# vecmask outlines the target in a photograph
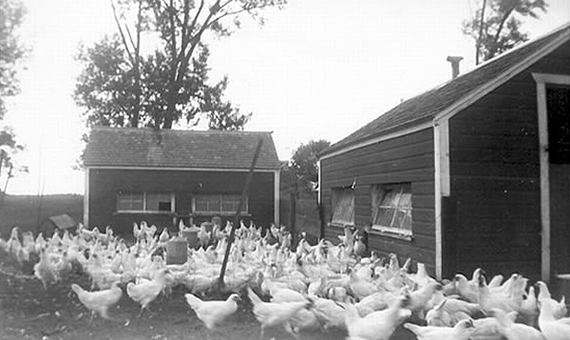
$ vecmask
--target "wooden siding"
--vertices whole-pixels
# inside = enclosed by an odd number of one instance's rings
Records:
[[[477,267],[482,267],[491,275],[499,273],[508,276],[515,271],[536,280],[540,277],[541,250],[540,199],[540,166],[539,162],[536,84],[531,75],[532,72],[563,74],[568,74],[568,42],[566,44],[518,75],[459,114],[450,119],[450,150],[451,194],[455,203],[456,264],[456,271],[470,273]]]
[[[218,193],[241,193],[247,174],[246,172],[222,172],[125,170],[91,169],[89,181],[89,217],[90,225],[102,227],[109,225],[119,232],[130,232],[133,222],[144,221],[155,224],[160,228],[167,226],[173,230],[177,230],[177,226],[173,224],[173,214],[144,214],[116,213],[116,198],[118,191],[159,192],[175,193],[175,212],[185,216],[191,213],[192,194]],[[249,211],[253,220],[257,225],[266,226],[273,222],[274,180],[274,173],[255,173],[249,191],[248,199]],[[200,222],[199,218],[194,222]]]
[[[410,241],[389,236],[373,231],[369,238],[369,247],[386,256],[390,253],[396,253],[402,260],[410,256],[414,261],[426,263],[429,272],[435,275],[435,230],[434,207],[434,157],[433,130],[430,128],[404,136],[384,141],[322,160],[321,165],[321,185],[325,222],[331,222],[331,188],[351,185],[356,180],[355,193],[355,224],[359,227],[371,224],[371,185],[410,182],[412,194],[413,219],[412,228],[414,238]],[[329,225],[325,230],[325,238],[338,242],[337,236],[343,234],[343,229]]]

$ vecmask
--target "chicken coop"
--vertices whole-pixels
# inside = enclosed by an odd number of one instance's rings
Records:
[[[84,157],[85,174],[84,221],[85,225],[104,227],[109,225],[117,232],[132,231],[133,222],[138,223],[142,221],[162,227],[177,228],[179,222],[199,224],[218,216],[224,222],[235,215],[241,195],[259,140],[263,141],[247,197],[241,211],[242,218],[263,226],[279,222],[279,195],[280,163],[270,132],[214,131],[190,131],[100,127],[92,129]]]
[[[360,228],[370,227],[368,246],[382,254],[394,253],[427,264],[428,271],[440,278],[448,278],[459,271],[468,274],[480,266],[490,274],[509,274],[516,272],[536,280],[542,279],[569,293],[568,286],[558,279],[560,273],[570,273],[570,100],[570,23],[544,36],[519,46],[437,87],[401,103],[332,146],[320,155],[320,202],[323,207],[327,224],[322,232],[328,239],[337,239],[345,226]]]

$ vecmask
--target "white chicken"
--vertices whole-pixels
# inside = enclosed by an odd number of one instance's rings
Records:
[[[120,287],[118,287],[118,283],[114,283],[109,289],[89,292],[85,290],[80,286],[76,284],[71,284],[71,289],[76,293],[79,300],[85,307],[91,311],[91,321],[95,312],[99,313],[100,316],[106,319],[109,319],[108,312],[109,308],[117,303],[120,299],[122,295],[122,291]]]
[[[545,338],[541,332],[533,327],[523,324],[519,323],[515,323],[512,318],[507,315],[503,310],[497,308],[490,310],[490,314],[495,317],[498,321],[498,332],[508,340],[545,340]]]
[[[155,300],[157,296],[161,293],[165,286],[165,277],[168,270],[165,268],[163,268],[158,271],[153,279],[149,281],[147,280],[141,282],[137,284],[130,282],[127,285],[127,293],[130,298],[137,302],[141,305],[141,310],[139,314],[139,318],[143,312],[148,306],[151,302]]]
[[[348,331],[349,339],[384,340],[388,340],[400,324],[411,315],[411,311],[405,308],[408,302],[408,298],[404,297],[400,297],[394,301],[390,307],[384,310],[371,313],[363,317],[360,316],[355,305],[349,304],[342,304],[346,307],[345,321],[346,327]]]
[[[557,319],[554,314],[554,305],[550,303],[539,303],[540,307],[540,312],[538,320],[538,323],[541,331],[547,340],[570,340],[570,318],[563,318]]]
[[[562,298],[560,302],[558,302],[552,298],[549,290],[547,284],[539,280],[536,284],[539,290],[537,300],[542,305],[547,304],[551,305],[551,310],[554,317],[556,319],[562,318],[566,316],[567,312],[567,308],[565,302],[565,297]]]
[[[197,316],[206,326],[210,330],[214,330],[216,326],[222,322],[237,311],[238,307],[237,303],[240,299],[237,294],[231,294],[226,300],[222,301],[215,300],[209,301],[205,301],[194,295],[188,293],[184,295],[188,304],[195,312]]]
[[[421,326],[405,322],[404,327],[413,332],[419,340],[466,340],[470,339],[470,334],[474,328],[473,322],[470,318],[466,320],[462,320],[456,324],[453,328],[449,327]]]
[[[264,333],[266,328],[271,327],[282,326],[288,332],[294,336],[297,337],[291,326],[290,321],[301,309],[311,307],[313,303],[309,300],[281,303],[263,302],[255,292],[248,287],[248,295],[253,305],[253,313],[261,326],[260,339],[263,339]]]

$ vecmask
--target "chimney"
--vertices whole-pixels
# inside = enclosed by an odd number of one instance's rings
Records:
[[[460,72],[459,68],[459,64],[463,57],[459,56],[448,56],[447,59],[447,61],[451,63],[452,69],[452,79],[454,79],[458,76]]]

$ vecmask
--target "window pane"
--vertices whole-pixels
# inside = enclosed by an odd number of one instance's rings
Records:
[[[171,195],[162,193],[146,193],[146,211],[171,211]]]
[[[340,188],[336,189],[333,189],[333,202],[334,208],[333,214],[332,221],[342,223],[354,223],[354,191],[350,188]]]
[[[395,203],[399,197],[398,195],[399,195],[398,191],[391,189],[387,189],[383,191],[384,194],[380,203],[380,206],[385,207],[393,207],[397,206],[397,203]]]
[[[371,192],[373,196],[371,201],[378,205],[372,207],[373,217],[373,225],[382,227],[399,229],[411,231],[412,227],[412,207],[411,184],[406,183],[404,184],[376,185]]]
[[[117,211],[143,211],[143,193],[119,193],[117,197]]]
[[[387,227],[390,227],[391,225],[395,210],[394,208],[379,208],[377,218],[374,224]]]
[[[235,212],[237,209],[241,196],[235,195],[229,195],[223,194],[221,195],[205,195],[195,196],[195,208],[197,212],[209,212],[213,213],[218,212],[224,212],[228,213]],[[247,197],[241,210],[243,212],[247,212]]]

